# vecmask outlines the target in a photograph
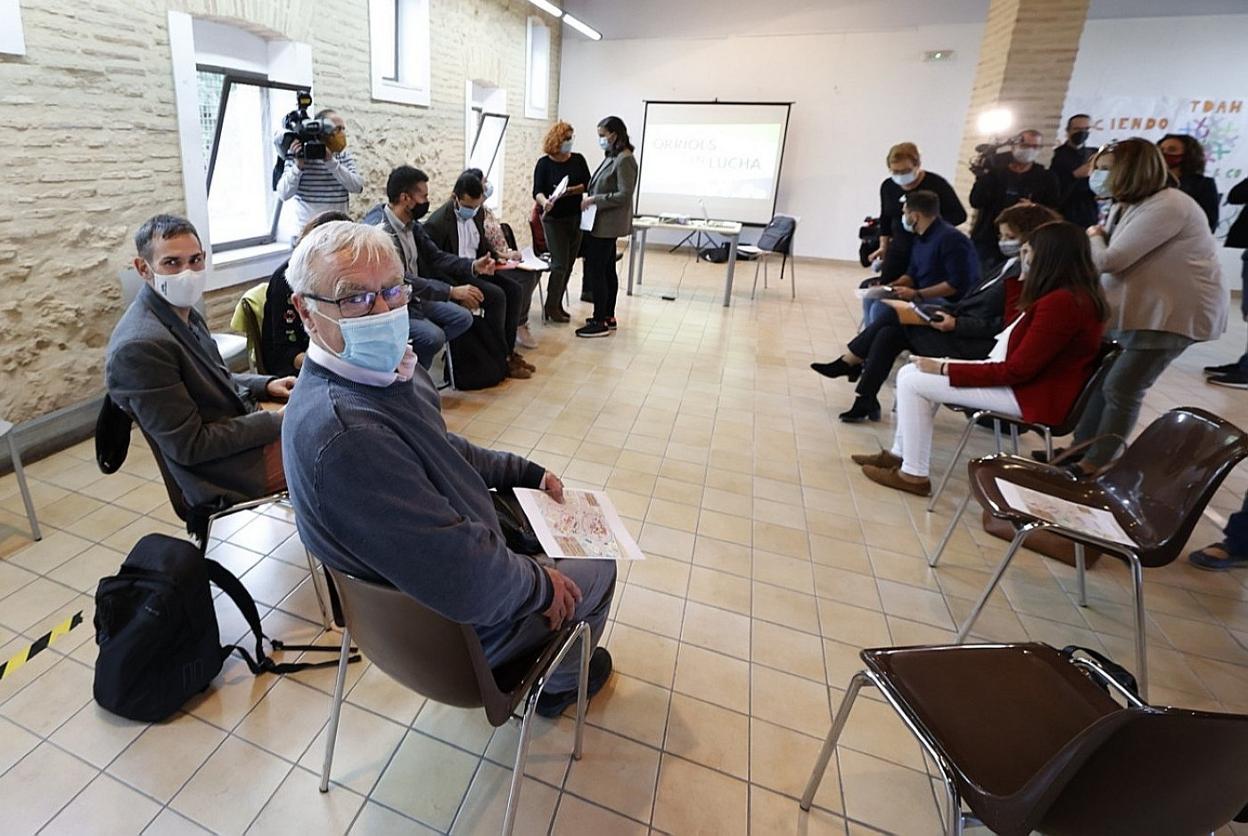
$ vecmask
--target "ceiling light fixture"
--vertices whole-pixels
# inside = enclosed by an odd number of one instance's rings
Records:
[[[569,13],[565,13],[563,19],[566,24],[580,32],[589,38],[596,41],[601,40],[602,36],[599,32]]]
[[[558,7],[547,0],[528,0],[531,4],[548,13],[557,19],[563,17],[563,11]]]

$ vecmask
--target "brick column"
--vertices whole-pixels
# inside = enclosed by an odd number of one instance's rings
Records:
[[[1060,120],[1090,0],[991,0],[969,107],[966,116],[954,187],[965,201],[974,179],[967,167],[974,154],[974,146],[990,139],[979,132],[977,122],[983,112],[999,107],[1011,109],[1015,116],[1011,134],[1023,128],[1034,128],[1044,133],[1046,143],[1052,148],[1060,139]],[[1041,156],[1047,163],[1048,153]]]

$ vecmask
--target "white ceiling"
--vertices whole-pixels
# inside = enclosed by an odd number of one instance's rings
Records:
[[[605,38],[716,38],[754,34],[776,35],[821,32],[877,31],[897,28],[979,22],[984,19],[990,0],[770,0],[626,0],[562,0],[560,5],[600,31]],[[1091,17],[1096,19],[1248,13],[1248,0],[1129,0],[1092,0]]]

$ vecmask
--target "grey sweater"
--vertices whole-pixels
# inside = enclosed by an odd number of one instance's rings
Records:
[[[513,622],[548,608],[552,590],[548,576],[533,558],[512,553],[506,546],[488,488],[539,487],[545,470],[519,456],[480,448],[447,430],[441,415],[439,398],[427,374],[417,367],[413,381],[376,387],[350,381],[307,359],[284,416],[283,460],[300,536],[309,551],[327,565],[365,579],[386,581],[451,620],[473,625],[486,647],[510,632]]]

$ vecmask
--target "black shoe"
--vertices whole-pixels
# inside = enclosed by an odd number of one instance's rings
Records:
[[[618,327],[618,323],[615,317],[610,317],[605,320],[603,320],[609,329],[615,331]],[[585,319],[587,325],[596,321],[592,316]]]
[[[840,357],[833,361],[828,363],[811,363],[810,367],[819,374],[829,378],[845,377],[851,383],[856,382],[862,374],[862,364],[854,365],[847,363]]]
[[[584,326],[575,331],[576,336],[586,338],[602,337],[607,336],[611,333],[609,326],[606,323],[595,320],[591,320]]]
[[[591,698],[605,685],[609,678],[613,668],[612,658],[606,648],[598,647],[593,651],[589,663],[587,690],[587,696]],[[556,718],[568,707],[576,704],[578,697],[577,688],[557,693],[545,692],[539,697],[536,712],[540,716],[547,718]]]
[[[1237,363],[1233,371],[1224,374],[1208,376],[1205,381],[1211,384],[1232,388],[1243,389],[1248,389],[1248,374],[1238,368]]]
[[[838,416],[841,421],[847,423],[859,423],[867,420],[874,421],[879,421],[881,417],[880,405],[877,399],[857,397],[850,410],[842,413]]]
[[[1204,367],[1203,374],[1208,377],[1224,375],[1233,373],[1239,371],[1239,363],[1235,362],[1221,365]]]

